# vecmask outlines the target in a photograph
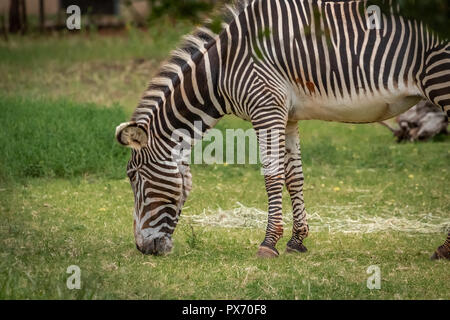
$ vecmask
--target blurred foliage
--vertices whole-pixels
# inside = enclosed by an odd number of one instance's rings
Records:
[[[194,22],[199,22],[201,18],[200,15],[206,12],[211,11],[217,1],[209,0],[148,0],[151,10],[149,19],[152,21],[164,16],[168,16],[174,19],[186,19],[190,20]]]
[[[450,18],[450,6],[448,0],[369,0],[367,6],[374,4],[378,5],[384,13],[388,14],[392,8],[399,7],[399,13],[406,18],[422,21],[432,30],[438,33],[441,37],[450,38],[450,30],[449,26]],[[202,13],[206,13],[212,10],[215,5],[220,2],[226,2],[230,3],[232,1],[204,0],[148,0],[151,8],[150,20],[154,20],[162,16],[168,16],[174,19],[188,19],[198,23]]]
[[[368,5],[374,4],[379,6],[384,13],[389,13],[392,7],[398,7],[400,11],[399,12],[403,17],[424,22],[430,29],[438,33],[441,37],[450,39],[450,30],[449,26],[450,20],[450,6],[448,0],[393,0],[389,1],[383,0],[369,0]],[[392,5],[389,5],[391,1]]]

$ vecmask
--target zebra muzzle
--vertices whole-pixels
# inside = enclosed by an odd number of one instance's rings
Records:
[[[137,242],[136,245],[137,249],[144,254],[149,255],[163,255],[167,254],[171,251],[173,246],[172,241],[170,237],[165,236],[163,237],[152,239],[144,239],[138,244]]]

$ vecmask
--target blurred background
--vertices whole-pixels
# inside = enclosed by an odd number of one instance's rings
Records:
[[[100,0],[93,1],[89,0],[0,0],[1,25],[3,34],[20,32],[24,33],[37,30],[41,31],[58,30],[66,28],[66,9],[71,5],[79,5],[83,16],[83,25],[88,28],[122,28],[128,23],[143,27],[148,27],[150,20],[166,15],[174,19],[184,18],[194,21],[198,20],[200,12],[210,11],[220,0]]]
[[[1,27],[3,34],[20,32],[25,33],[32,30],[56,30],[65,28],[65,18],[66,8],[71,5],[78,5],[83,15],[83,25],[89,28],[120,28],[130,23],[143,27],[148,27],[151,22],[163,16],[169,16],[172,20],[179,19],[186,19],[198,22],[201,14],[210,11],[219,3],[232,3],[234,0],[94,0],[0,0]],[[431,0],[427,1],[407,0],[395,0],[391,1],[379,0],[369,0],[367,5],[376,4],[387,12],[392,6],[398,6],[401,10],[403,16],[410,18],[420,19],[443,36],[448,37],[450,33],[448,26],[449,12],[449,3],[445,0]]]

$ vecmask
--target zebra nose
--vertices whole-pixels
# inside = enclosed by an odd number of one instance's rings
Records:
[[[164,255],[170,252],[172,248],[172,240],[168,237],[162,237],[149,240],[151,239],[146,239],[139,244],[137,242],[136,245],[137,249],[142,253],[146,255]]]
[[[142,253],[146,255],[148,255],[152,254],[156,255],[156,253],[155,248],[156,248],[155,244],[155,240],[151,241],[147,241],[140,244],[136,243],[136,248]]]

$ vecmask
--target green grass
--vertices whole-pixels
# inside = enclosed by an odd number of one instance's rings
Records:
[[[194,27],[186,22],[180,20],[177,24],[170,26],[163,24],[154,25],[151,29],[143,30],[130,27],[123,31],[110,35],[103,35],[97,32],[83,33],[67,31],[49,36],[38,36],[30,37],[14,36],[7,42],[1,41],[0,46],[0,60],[6,64],[19,69],[57,63],[63,68],[76,62],[85,62],[99,60],[106,62],[140,58],[160,61],[166,58],[166,54],[175,46],[181,36],[189,32]]]
[[[433,262],[428,259],[431,251],[443,240],[443,234],[411,234],[399,232],[384,232],[373,234],[350,234],[322,232],[313,232],[307,242],[310,251],[304,255],[282,255],[276,260],[260,260],[255,257],[256,249],[264,234],[264,230],[252,229],[228,229],[190,226],[187,220],[182,219],[175,233],[175,250],[168,257],[150,257],[141,255],[134,247],[132,232],[132,194],[126,180],[115,180],[85,178],[76,180],[34,179],[24,186],[3,191],[9,200],[2,204],[4,215],[1,226],[1,298],[52,298],[189,299],[379,299],[449,299],[448,262]],[[66,290],[66,268],[74,263],[82,269],[82,288],[80,292]],[[374,264],[379,265],[382,273],[382,289],[374,291],[366,289],[367,267]],[[195,199],[218,196],[218,192],[203,192],[197,187],[186,211],[192,213],[203,208]],[[264,207],[261,190],[238,197],[241,202],[251,205],[250,196],[260,199],[259,206]],[[222,192],[232,190],[235,180],[224,179]],[[334,202],[344,206],[347,201],[338,197]],[[280,241],[279,248],[283,248],[287,240],[287,236]],[[235,199],[238,195],[231,193],[227,201]],[[225,209],[227,204],[218,199]],[[197,184],[199,172],[195,171]],[[311,191],[306,195],[311,201]]]
[[[145,31],[132,28],[114,35],[104,35],[97,33],[86,33],[68,32],[47,36],[23,37],[11,37],[9,42],[0,41],[0,73],[2,77],[0,84],[0,92],[7,94],[25,96],[33,99],[37,97],[48,98],[63,98],[81,102],[92,102],[107,106],[117,104],[124,106],[129,113],[134,109],[152,74],[156,72],[161,60],[164,60],[180,40],[181,36],[189,32],[193,28],[190,24],[180,21],[174,26],[165,24],[157,25]]]
[[[124,172],[129,151],[116,145],[113,128],[128,117],[155,68],[189,26],[177,29],[168,29],[166,39],[156,39],[154,28],[145,33],[105,37],[100,35],[62,36],[46,38],[15,38],[9,44],[0,44],[0,70],[9,80],[0,82],[0,173],[0,299],[190,299],[450,299],[450,278],[447,261],[430,262],[429,256],[444,240],[449,221],[450,197],[447,192],[450,168],[450,139],[442,136],[428,143],[396,144],[390,132],[380,125],[348,125],[307,120],[300,125],[305,176],[305,199],[311,218],[311,235],[306,241],[309,252],[302,255],[288,255],[283,252],[290,235],[289,223],[278,246],[282,256],[273,260],[257,260],[255,253],[264,236],[264,228],[220,228],[194,223],[190,216],[236,208],[239,202],[248,207],[267,210],[267,200],[263,178],[258,165],[192,165],[194,186],[174,235],[174,252],[166,257],[143,256],[135,248],[132,230],[133,195]],[[73,291],[66,289],[67,268],[77,264],[82,270],[82,289]],[[381,290],[369,290],[366,286],[369,265],[380,265],[382,284]],[[354,232],[363,219],[380,218],[386,230],[374,232]],[[226,117],[216,127],[223,131],[228,128],[250,128],[248,123],[233,117]],[[410,222],[412,230],[392,228],[393,219]],[[290,213],[289,197],[284,192],[283,212],[287,217]],[[419,223],[428,223],[427,227],[414,229]]]
[[[82,105],[66,101],[56,101],[34,100],[23,98],[8,98],[0,97],[0,109],[2,113],[0,120],[0,126],[3,131],[0,137],[0,176],[4,179],[31,177],[69,177],[82,174],[99,173],[114,177],[119,177],[124,173],[120,168],[129,153],[126,149],[120,147],[114,140],[115,126],[126,120],[125,112],[118,106],[110,108],[101,108],[92,104]]]

